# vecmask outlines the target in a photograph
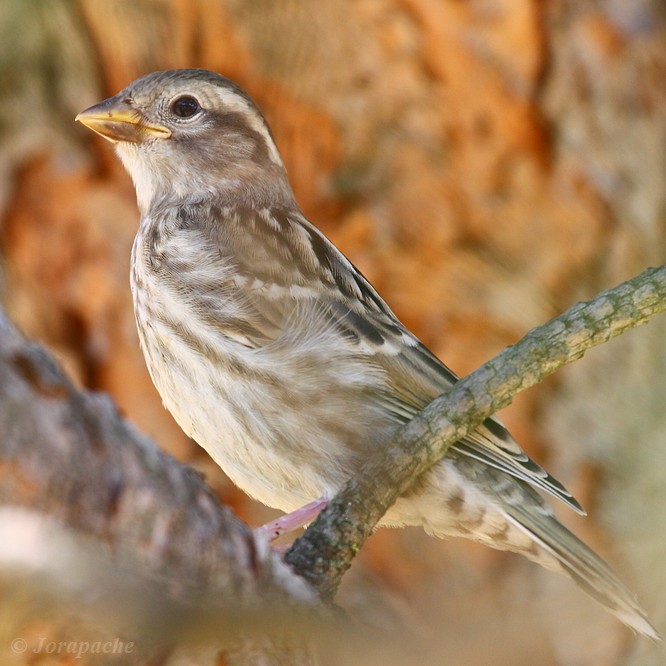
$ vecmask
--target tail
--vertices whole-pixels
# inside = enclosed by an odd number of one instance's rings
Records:
[[[536,546],[528,552],[521,551],[524,555],[549,569],[558,570],[567,574],[584,590],[612,612],[623,623],[637,632],[656,641],[661,640],[661,636],[646,618],[646,614],[637,603],[636,597],[619,579],[605,562],[557,520],[549,510],[535,511],[533,506],[509,505],[505,504],[503,508],[507,519],[530,538]]]

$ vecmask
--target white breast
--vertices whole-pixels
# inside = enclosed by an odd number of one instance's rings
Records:
[[[360,372],[357,358],[341,358],[326,350],[326,336],[315,321],[310,322],[319,337],[316,345],[307,330],[289,329],[284,336],[261,348],[249,347],[242,335],[225,334],[198,320],[197,313],[175,275],[169,283],[155,271],[147,254],[145,233],[150,224],[145,220],[133,246],[131,282],[138,330],[148,369],[165,405],[183,430],[204,448],[238,486],[267,505],[289,511],[319,497],[333,494],[359,464],[358,452],[349,450],[350,438],[381,437],[377,411],[367,410],[360,399],[344,405],[347,391],[364,390],[365,383],[379,381]],[[227,293],[228,307],[235,311],[240,307],[233,294]],[[214,266],[221,285],[225,268],[218,263]],[[229,291],[220,287],[221,296]],[[321,355],[330,362],[321,363]]]

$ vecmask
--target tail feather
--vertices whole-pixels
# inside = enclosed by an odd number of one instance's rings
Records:
[[[638,604],[635,596],[615,574],[607,564],[564,526],[547,510],[535,511],[533,506],[527,508],[517,504],[503,507],[508,519],[531,538],[535,544],[545,551],[551,557],[545,557],[537,551],[523,553],[529,558],[550,569],[559,569],[569,575],[579,586],[613,613],[622,622],[637,632],[657,641],[662,639],[660,635],[647,619],[646,614]]]

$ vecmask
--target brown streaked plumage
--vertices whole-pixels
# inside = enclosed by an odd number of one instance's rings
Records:
[[[185,431],[203,446],[241,488],[268,505],[290,512],[320,496],[330,497],[351,476],[371,450],[386,444],[393,431],[456,381],[456,376],[403,326],[360,272],[305,218],[298,207],[267,124],[247,93],[226,78],[204,69],[157,72],[135,81],[119,94],[81,113],[77,119],[115,143],[118,155],[134,180],[142,219],[132,253],[131,280],[140,339],[149,370],[165,404]],[[633,629],[653,638],[657,636],[633,596],[599,557],[560,524],[534,488],[547,492],[581,514],[581,506],[561,484],[530,459],[496,419],[489,419],[431,470],[415,490],[399,500],[381,521],[385,526],[419,525],[436,536],[463,536],[500,549],[516,551],[550,569],[565,572]]]

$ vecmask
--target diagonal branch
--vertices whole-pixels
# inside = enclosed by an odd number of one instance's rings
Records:
[[[666,310],[666,266],[652,268],[587,302],[579,303],[546,324],[529,332],[524,338],[460,381],[399,430],[389,446],[370,459],[365,467],[351,479],[286,555],[287,562],[319,591],[323,598],[331,599],[351,562],[386,511],[413,483],[420,475],[444,456],[450,446],[464,437],[485,419],[509,404],[517,394],[535,385],[562,366],[579,358],[589,349],[607,341],[628,329],[644,324],[652,317]]]

